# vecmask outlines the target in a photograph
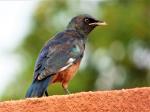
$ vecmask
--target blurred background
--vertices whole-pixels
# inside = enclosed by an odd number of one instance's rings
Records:
[[[0,78],[0,99],[3,100],[20,99],[24,98],[26,92],[32,81],[34,65],[39,52],[45,42],[46,41],[58,32],[63,31],[67,25],[71,18],[79,14],[86,13],[107,22],[109,26],[101,27],[97,27],[89,36],[84,58],[77,74],[70,83],[69,90],[73,93],[84,91],[111,90],[116,89],[140,87],[150,86],[150,0],[139,0],[135,1],[131,0],[35,0],[29,1],[23,0],[25,1],[0,1]],[[58,95],[65,94],[59,83],[49,86],[49,95]]]

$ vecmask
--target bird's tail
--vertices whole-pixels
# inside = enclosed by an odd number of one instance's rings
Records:
[[[43,96],[44,93],[47,89],[50,79],[50,77],[48,77],[42,80],[37,80],[33,81],[30,87],[27,92],[25,97],[27,98],[32,97],[39,97]]]

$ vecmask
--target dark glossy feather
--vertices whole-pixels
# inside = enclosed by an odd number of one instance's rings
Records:
[[[70,63],[67,63],[70,58],[76,59],[75,60],[74,62],[79,59],[83,56],[84,48],[84,43],[82,39],[82,35],[76,32],[75,34],[73,30],[69,30],[65,32],[62,32],[56,35],[53,39],[48,41],[45,45],[41,51],[36,63],[35,67],[34,78],[37,79],[37,77],[40,77],[40,81],[41,80],[48,76],[56,73],[60,71],[59,70],[68,65]],[[73,34],[73,35],[70,34],[74,33]],[[74,37],[75,36],[77,37]]]
[[[35,65],[34,74],[34,78],[32,83],[30,87],[27,92],[26,97],[42,97],[45,91],[47,96],[48,95],[46,91],[49,83],[52,83],[56,81],[60,81],[61,82],[64,89],[68,94],[69,92],[67,88],[68,88],[68,83],[72,78],[79,67],[80,62],[84,52],[87,35],[98,25],[103,24],[103,26],[105,22],[99,21],[92,17],[86,14],[82,14],[84,15],[79,15],[73,18],[69,23],[66,30],[63,32],[59,33],[52,39],[47,42],[41,51],[38,57]],[[52,75],[56,75],[52,77],[51,78]]]

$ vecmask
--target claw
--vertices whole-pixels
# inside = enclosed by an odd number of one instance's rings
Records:
[[[70,90],[69,92],[68,88],[64,88],[65,94],[70,94]]]
[[[65,92],[65,94],[70,94],[70,91],[68,89],[68,84],[66,83],[62,83],[62,86]]]
[[[48,91],[46,89],[45,94],[47,97],[48,95]]]

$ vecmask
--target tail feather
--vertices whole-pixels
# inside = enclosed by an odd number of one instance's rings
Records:
[[[37,80],[33,81],[30,87],[27,92],[25,97],[27,98],[32,97],[39,97],[43,96],[44,93],[47,89],[50,79],[50,77],[48,77],[42,80]]]

